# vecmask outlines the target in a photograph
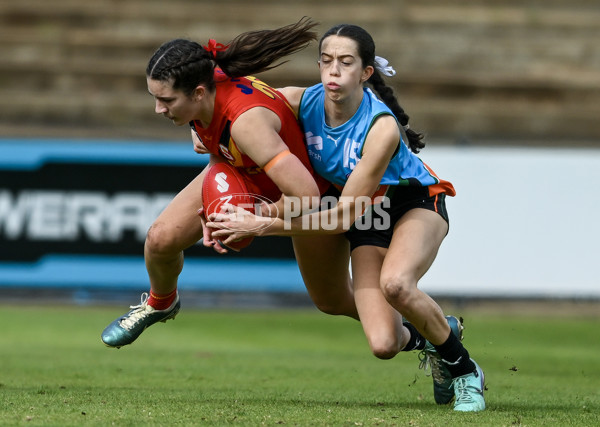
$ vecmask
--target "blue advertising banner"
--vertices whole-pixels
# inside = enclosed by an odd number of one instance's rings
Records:
[[[0,287],[46,287],[148,289],[143,256],[143,245],[147,229],[172,198],[206,166],[209,157],[194,153],[190,143],[122,142],[99,140],[70,141],[50,140],[0,139]],[[221,255],[198,244],[186,250],[184,271],[180,277],[180,289],[241,291],[254,290],[295,291],[304,290],[289,238],[259,238],[241,252]]]

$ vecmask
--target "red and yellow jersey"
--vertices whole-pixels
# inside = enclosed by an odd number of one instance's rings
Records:
[[[216,94],[212,121],[207,128],[203,128],[198,121],[194,121],[190,124],[205,147],[213,154],[223,158],[234,167],[242,169],[249,179],[257,185],[262,195],[276,201],[282,193],[261,168],[249,157],[241,152],[231,136],[230,131],[232,125],[241,114],[254,107],[262,107],[267,108],[277,114],[281,122],[281,128],[279,134],[291,153],[298,157],[307,169],[314,175],[308,156],[302,132],[295,115],[285,98],[277,91],[261,81],[253,77],[229,78],[220,69],[216,67],[215,72]]]

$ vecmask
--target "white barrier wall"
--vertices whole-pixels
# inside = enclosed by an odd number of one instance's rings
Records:
[[[450,231],[433,266],[421,282],[422,289],[434,294],[486,296],[515,296],[600,298],[600,276],[598,268],[600,253],[599,203],[597,189],[600,179],[600,150],[584,149],[543,149],[456,147],[436,147],[432,145],[425,148],[420,157],[442,178],[450,180],[456,187],[457,197],[446,199],[450,216]]]

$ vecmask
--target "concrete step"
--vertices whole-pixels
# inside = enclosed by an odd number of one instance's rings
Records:
[[[598,125],[600,98],[600,12],[598,0],[546,0],[542,2],[511,0],[472,0],[468,2],[384,0],[348,0],[343,2],[259,0],[254,1],[158,0],[21,0],[0,4],[0,96],[12,102],[0,107],[0,132],[33,122],[46,126],[61,125],[88,128],[153,135],[172,132],[172,124],[154,114],[144,75],[147,60],[162,42],[177,37],[188,37],[203,43],[212,37],[224,43],[243,31],[279,27],[309,15],[321,23],[317,30],[320,34],[335,23],[350,22],[364,26],[374,37],[379,55],[388,58],[399,74],[388,81],[415,122],[432,135],[458,134],[471,136],[532,134],[544,138],[567,137],[600,137]],[[318,82],[316,42],[281,67],[258,76],[274,87],[290,85],[308,86]]]

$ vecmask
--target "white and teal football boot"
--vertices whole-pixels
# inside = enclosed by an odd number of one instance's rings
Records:
[[[101,337],[104,344],[110,347],[118,348],[130,344],[137,339],[146,328],[158,322],[165,322],[170,319],[174,319],[180,308],[180,302],[178,293],[170,307],[164,310],[157,310],[147,304],[148,298],[148,293],[143,293],[141,297],[141,304],[134,306],[130,306],[131,310],[124,315],[118,318],[106,327],[102,333]]]
[[[484,385],[485,377],[483,371],[475,361],[471,359],[475,365],[476,370],[472,373],[455,378],[453,382],[454,390],[456,397],[454,405],[454,410],[464,412],[475,412],[485,410],[484,389]]]
[[[453,379],[450,373],[442,361],[440,356],[431,343],[427,341],[424,349],[419,354],[420,363],[419,368],[427,372],[431,369],[431,375],[433,379],[434,398],[437,404],[444,405],[450,403],[456,395],[453,386]],[[453,334],[462,342],[463,337],[463,326],[461,320],[453,316],[445,316]]]

